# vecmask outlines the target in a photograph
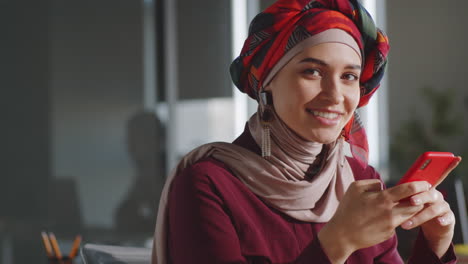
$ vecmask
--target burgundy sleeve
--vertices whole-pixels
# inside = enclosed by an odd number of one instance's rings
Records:
[[[197,164],[185,170],[180,174],[176,176],[173,182],[169,198],[169,235],[168,240],[169,250],[168,255],[172,264],[203,263],[246,263],[241,253],[238,237],[229,217],[224,210],[222,199],[217,195],[209,178],[203,171],[198,168]],[[210,169],[217,170],[216,165]]]
[[[326,254],[323,249],[318,237],[315,237],[313,241],[305,248],[303,252],[294,263],[295,264],[308,264],[312,263],[311,260],[313,260],[313,263],[327,264],[331,264],[331,262]]]
[[[403,264],[404,263],[397,249],[398,241],[397,236],[393,235],[391,238],[376,246],[381,248],[382,252],[379,256],[374,259],[374,262],[377,263],[399,264]]]
[[[171,264],[204,263],[235,264],[248,263],[272,263],[268,258],[251,256],[247,258],[243,256],[239,240],[228,209],[225,205],[221,195],[207,173],[216,178],[217,173],[226,174],[224,170],[215,165],[211,166],[206,163],[201,166],[195,165],[185,170],[173,180],[169,200],[169,233],[168,240],[169,250],[168,254]],[[330,262],[323,250],[318,239],[316,237],[298,257],[294,263],[298,264],[318,263],[329,264]]]
[[[453,264],[457,263],[457,259],[455,254],[453,245],[451,245],[445,254],[440,260],[438,257],[429,247],[425,238],[422,231],[420,231],[414,245],[411,257],[409,259],[408,264],[417,264],[421,263],[434,264]]]

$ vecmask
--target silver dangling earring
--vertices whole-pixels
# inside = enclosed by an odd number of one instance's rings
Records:
[[[270,92],[262,90],[259,94],[260,102],[260,108],[261,110],[260,117],[262,128],[262,145],[261,143],[262,157],[268,159],[271,155],[271,142],[270,125],[273,120],[273,111],[272,107],[273,103],[272,100],[272,96]]]

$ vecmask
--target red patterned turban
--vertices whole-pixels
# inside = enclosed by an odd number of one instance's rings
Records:
[[[361,50],[363,64],[360,79],[361,96],[358,107],[366,105],[373,94],[379,86],[386,67],[389,48],[388,39],[384,33],[376,27],[372,18],[360,3],[356,0],[279,0],[254,18],[249,29],[249,35],[245,42],[240,55],[232,63],[230,69],[232,80],[241,92],[247,93],[251,97],[258,100],[258,92],[263,89],[265,79],[271,70],[282,57],[294,46],[311,36],[332,28],[341,29],[353,37]],[[362,163],[367,163],[368,155],[368,147],[365,132],[356,114],[345,127],[344,136],[351,145],[352,155]]]

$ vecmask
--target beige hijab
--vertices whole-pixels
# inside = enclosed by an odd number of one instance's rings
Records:
[[[334,143],[327,145],[305,141],[289,129],[276,115],[271,125],[272,136],[271,145],[271,156],[268,160],[240,146],[227,143],[212,143],[198,147],[183,158],[167,179],[160,200],[153,247],[152,263],[167,264],[167,259],[168,199],[173,179],[185,169],[203,158],[211,157],[222,162],[254,193],[269,205],[298,220],[309,222],[328,222],[336,210],[340,200],[349,186],[354,180],[353,174],[344,154],[344,141],[341,137]],[[261,127],[259,115],[255,113],[248,122],[249,129],[256,143],[260,146],[261,140]],[[327,148],[325,159],[320,171],[311,177],[306,176],[308,170],[324,147]]]

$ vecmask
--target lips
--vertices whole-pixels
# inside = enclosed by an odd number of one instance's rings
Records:
[[[342,113],[334,111],[322,111],[316,110],[306,109],[307,112],[312,114],[315,116],[321,117],[326,119],[330,119],[333,120],[338,118],[342,115],[343,115]]]
[[[324,112],[316,111],[312,111],[312,114],[316,115],[314,116],[318,116],[328,119],[336,119],[339,115],[336,113]]]
[[[317,110],[307,109],[305,110],[309,113],[317,120],[323,125],[330,126],[334,126],[338,124],[341,119],[343,115],[343,113],[336,111],[329,111]]]

